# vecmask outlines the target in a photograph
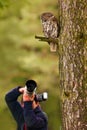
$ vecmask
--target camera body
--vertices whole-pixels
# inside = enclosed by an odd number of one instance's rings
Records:
[[[48,93],[46,92],[41,93],[43,94],[36,94],[35,97],[35,101],[39,102],[46,101],[48,98]]]
[[[36,86],[35,88],[30,86],[25,86],[26,92],[28,94],[30,95],[28,96],[32,96],[32,94],[35,94],[35,99],[33,99],[37,102],[39,102],[46,101],[48,98],[48,93],[46,92],[41,93],[43,94],[36,94]]]

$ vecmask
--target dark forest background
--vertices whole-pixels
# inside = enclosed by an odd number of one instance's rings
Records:
[[[42,93],[43,91],[47,91],[49,96],[48,100],[46,102],[42,102],[41,105],[44,111],[47,113],[48,117],[48,123],[49,121],[48,128],[50,130],[60,130],[61,126],[60,125],[60,111],[59,88],[59,83],[58,78],[59,80],[58,63],[58,57],[57,53],[54,53],[50,52],[49,45],[45,42],[41,42],[36,39],[35,40],[35,35],[38,35],[43,36],[42,27],[41,23],[40,18],[41,13],[46,12],[52,12],[57,18],[58,14],[58,5],[57,0],[43,0],[45,1],[39,0],[35,0],[29,1],[31,0],[0,0],[0,130],[16,130],[16,124],[5,102],[4,98],[6,93],[11,89],[19,85],[24,86],[25,81],[28,79],[32,79],[36,80],[38,84],[38,88],[37,92]]]

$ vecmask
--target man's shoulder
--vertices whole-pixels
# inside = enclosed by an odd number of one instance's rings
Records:
[[[48,120],[48,117],[46,112],[42,112],[45,118]]]
[[[43,111],[40,107],[38,107],[35,109],[35,113],[40,117],[44,119],[48,122],[48,118],[47,113]]]

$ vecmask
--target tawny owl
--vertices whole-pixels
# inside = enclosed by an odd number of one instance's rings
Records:
[[[49,12],[44,12],[46,13],[42,13],[41,16],[42,25],[43,29],[43,34],[44,32],[45,37],[50,38],[57,38],[59,36],[60,28],[58,22],[56,18],[53,14]],[[49,43],[50,45],[50,50],[52,51],[56,51],[57,48],[57,44],[55,43]]]

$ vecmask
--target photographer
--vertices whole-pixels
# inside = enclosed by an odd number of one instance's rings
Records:
[[[25,82],[27,83],[26,84],[25,87],[17,87],[12,90],[5,95],[5,99],[8,106],[13,116],[17,123],[18,129],[19,130],[47,130],[47,126],[48,122],[47,121],[47,117],[45,113],[43,112],[41,108],[38,100],[35,93],[37,85],[37,83],[33,80],[29,80]],[[23,104],[21,105],[17,100],[18,98],[22,93],[23,97]]]

